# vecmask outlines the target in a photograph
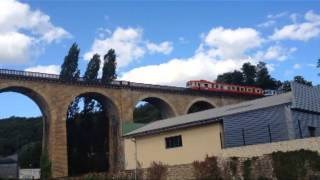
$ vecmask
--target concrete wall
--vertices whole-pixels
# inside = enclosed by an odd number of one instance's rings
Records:
[[[274,152],[279,151],[285,152],[289,151],[293,151],[302,149],[320,152],[320,137],[313,137],[315,138],[310,138],[300,139],[270,143],[254,145],[230,148],[223,149],[220,153],[217,154],[217,156],[222,157],[251,157],[260,156]]]
[[[221,151],[220,133],[222,129],[221,123],[216,123],[208,125],[181,130],[163,133],[156,135],[144,137],[140,137],[136,139],[137,153],[137,158],[140,163],[142,168],[148,168],[153,161],[158,162],[160,161],[168,165],[186,164],[191,163],[197,160],[204,160],[207,154],[210,156],[216,154]],[[126,169],[135,169],[135,154],[134,143],[129,139],[125,139],[125,155]],[[181,147],[166,149],[165,142],[165,137],[180,135],[182,136],[182,142],[183,146]]]

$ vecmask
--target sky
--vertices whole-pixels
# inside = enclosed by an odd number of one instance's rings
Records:
[[[97,53],[102,57],[111,48],[116,50],[118,66],[118,79],[145,83],[184,86],[186,81],[193,79],[214,80],[218,74],[239,69],[244,62],[250,62],[254,64],[260,61],[264,61],[273,77],[280,80],[290,80],[296,75],[301,75],[315,84],[320,84],[316,63],[320,56],[320,1],[314,1],[181,1],[107,1],[71,0],[67,1],[57,0],[0,0],[0,68],[32,71],[57,74],[60,70],[60,66],[72,43],[76,42],[81,49],[79,63],[80,71],[84,72],[87,64],[93,54]],[[14,93],[0,93],[0,118],[16,115],[23,116],[36,116],[41,114],[36,104],[25,96]]]

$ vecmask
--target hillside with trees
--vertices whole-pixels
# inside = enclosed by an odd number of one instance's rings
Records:
[[[1,119],[0,122],[0,156],[6,156],[18,153],[19,157],[20,166],[23,168],[39,168],[39,163],[41,154],[42,146],[42,132],[43,122],[41,117],[30,118],[16,117],[9,117],[11,118]]]

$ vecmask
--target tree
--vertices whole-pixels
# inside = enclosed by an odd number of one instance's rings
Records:
[[[270,89],[274,90],[279,88],[280,84],[278,80],[277,82],[274,78],[272,78],[268,71],[267,66],[266,68],[266,63],[262,62],[259,62],[256,67],[256,81],[255,85],[256,85],[263,89]]]
[[[294,81],[298,83],[303,84],[310,86],[312,86],[312,82],[310,81],[305,80],[304,77],[300,76],[295,76],[294,79]]]
[[[293,81],[298,83],[303,84],[310,86],[312,86],[312,82],[310,81],[305,80],[304,77],[300,76],[295,76],[293,79]],[[287,92],[291,91],[291,88],[290,81],[284,81],[281,87],[281,89],[283,92]]]
[[[239,71],[236,70],[232,72],[228,72],[221,75],[217,75],[219,76],[217,77],[216,82],[222,83],[233,84],[243,84],[244,79],[243,77],[243,73]]]
[[[75,43],[73,43],[69,50],[68,54],[69,55],[65,56],[64,61],[61,67],[60,78],[61,79],[67,81],[73,81],[78,79],[80,75],[80,71],[78,68],[78,62],[80,50],[78,47],[79,46]]]
[[[64,61],[61,67],[60,78],[61,79],[67,81],[74,81],[80,78],[80,71],[78,68],[78,62],[80,50],[78,47],[79,46],[75,43],[73,43],[68,52],[67,56],[65,56]],[[78,106],[79,100],[77,99],[69,106],[68,115],[67,114],[68,119],[73,118],[78,111]]]
[[[244,84],[249,85],[255,85],[256,71],[256,67],[250,63],[248,62],[249,63],[244,63],[241,69],[243,73],[244,79]]]
[[[98,74],[100,67],[101,59],[100,61],[100,56],[97,54],[95,54],[90,61],[87,66],[86,72],[85,72],[84,76],[84,80],[88,81],[92,81],[97,80],[98,76]],[[84,106],[83,111],[85,115],[89,112],[93,112],[95,105],[95,100],[94,100],[90,98],[84,97]]]
[[[108,83],[116,79],[117,78],[116,69],[116,55],[114,50],[112,49],[110,49],[106,55],[104,57],[104,65],[102,75],[102,82],[106,82]]]

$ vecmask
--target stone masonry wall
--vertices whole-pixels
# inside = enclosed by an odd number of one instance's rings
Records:
[[[313,137],[315,138],[295,139],[297,140],[284,141],[272,143],[261,144],[244,146],[240,147],[230,148],[223,149],[220,153],[217,154],[218,157],[250,157],[261,156],[265,154],[269,154],[273,152],[282,151],[282,152],[293,151],[302,149],[320,152],[320,137]]]

